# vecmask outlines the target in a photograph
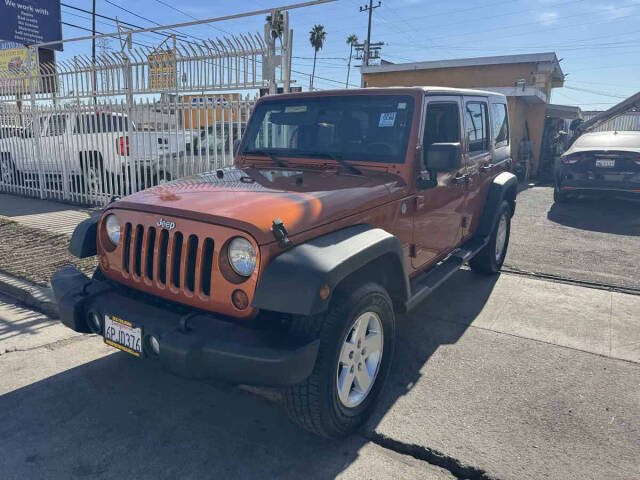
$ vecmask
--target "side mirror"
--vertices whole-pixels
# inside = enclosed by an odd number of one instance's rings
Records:
[[[233,151],[234,157],[235,159],[238,155],[239,150],[241,142],[241,139],[236,139],[233,144]]]
[[[423,161],[424,169],[437,172],[451,171],[460,168],[462,164],[462,159],[461,146],[459,142],[455,143],[434,143],[430,145],[424,150],[423,157]]]

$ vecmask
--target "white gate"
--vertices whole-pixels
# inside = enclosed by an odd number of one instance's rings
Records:
[[[269,80],[262,76],[262,66],[273,53],[259,35],[242,35],[200,42],[179,42],[175,36],[158,47],[133,47],[130,36],[123,44],[122,51],[99,56],[95,62],[83,56],[55,64],[46,64],[22,78],[0,76],[0,191],[95,205],[105,204],[114,196],[121,196],[180,177],[218,168],[232,163],[234,142],[240,139],[255,99],[228,91],[269,87]],[[36,49],[32,49],[30,57],[37,63]]]

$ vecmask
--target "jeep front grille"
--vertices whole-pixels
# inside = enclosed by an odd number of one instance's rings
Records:
[[[211,278],[214,252],[214,239],[207,237],[203,239],[194,234],[187,234],[177,230],[160,229],[154,226],[146,226],[139,224],[126,223],[124,229],[122,266],[124,272],[135,282],[149,283],[179,291],[188,295],[198,294],[208,297],[211,293],[212,282]]]

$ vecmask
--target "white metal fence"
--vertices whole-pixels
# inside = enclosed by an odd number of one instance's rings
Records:
[[[122,196],[159,183],[232,164],[234,142],[240,139],[253,104],[252,100],[223,100],[219,97],[195,97],[198,101],[158,102],[148,99],[139,99],[130,104],[125,101],[101,101],[96,104],[64,105],[38,105],[18,111],[15,105],[5,106],[0,127],[0,191],[10,193],[96,205],[104,204],[114,196]]]
[[[640,112],[628,112],[604,123],[595,129],[594,131],[600,132],[607,131],[640,131]],[[585,121],[592,118],[602,112],[592,112],[583,112],[583,117]]]
[[[262,76],[264,63],[273,64],[266,43],[257,35],[243,35],[212,41],[180,43],[174,38],[161,48],[122,48],[121,52],[100,56],[95,63],[86,57],[76,57],[71,61],[41,66],[34,71],[28,64],[23,75],[0,76],[0,191],[94,205],[104,204],[114,196],[121,196],[180,177],[218,168],[232,163],[234,142],[240,139],[255,99],[228,91],[269,87],[270,81]],[[28,56],[37,63],[37,52],[33,48]]]

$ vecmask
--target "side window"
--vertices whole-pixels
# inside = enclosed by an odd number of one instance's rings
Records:
[[[466,135],[469,145],[469,154],[473,155],[489,151],[488,134],[487,104],[483,102],[467,102],[465,109]]]
[[[491,104],[493,126],[494,147],[502,147],[509,144],[509,130],[507,110],[507,104]]]
[[[427,107],[424,136],[424,146],[425,148],[434,143],[454,143],[460,141],[460,137],[459,106],[457,102],[430,102]]]

